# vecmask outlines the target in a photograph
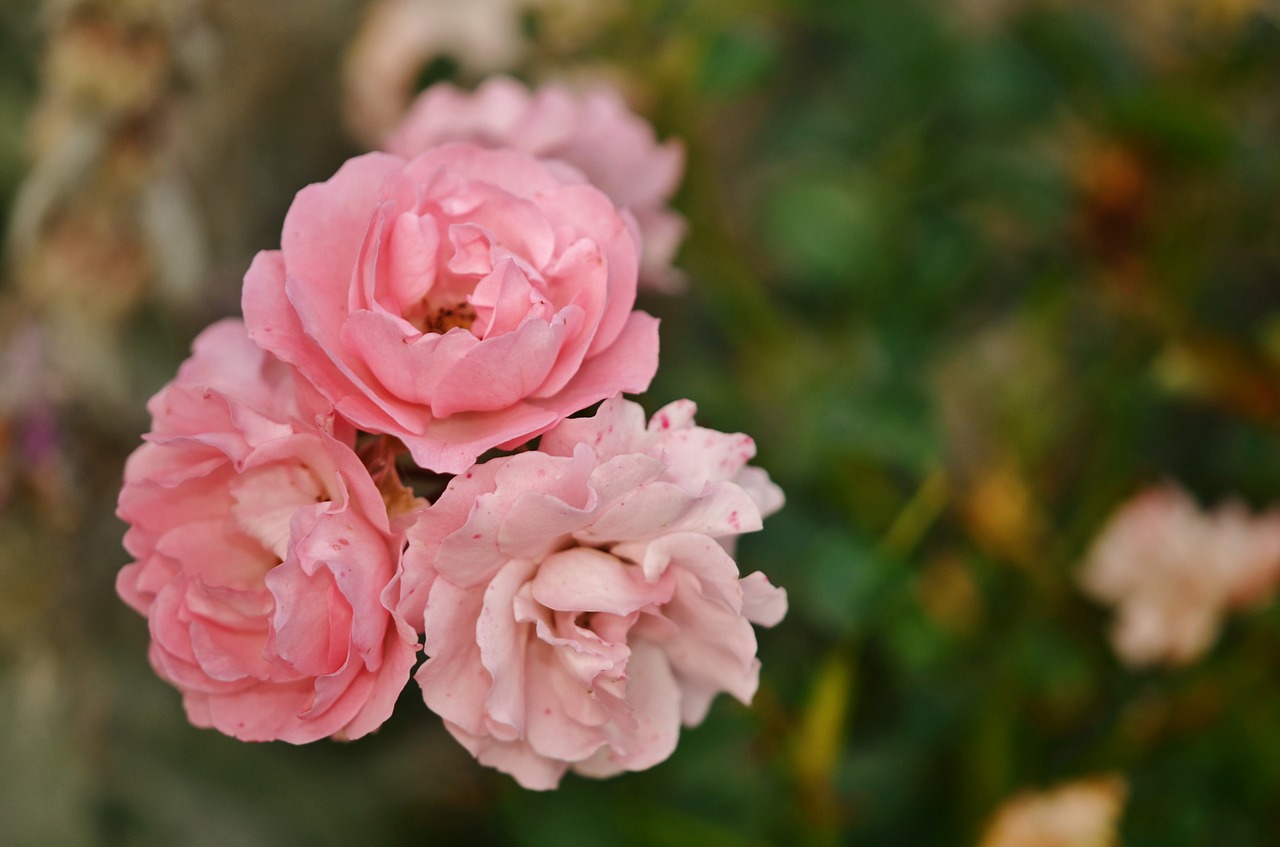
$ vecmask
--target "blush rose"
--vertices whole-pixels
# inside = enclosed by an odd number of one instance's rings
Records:
[[[1078,578],[1083,591],[1116,610],[1110,641],[1123,663],[1136,667],[1159,664],[1186,665],[1202,657],[1214,645],[1227,613],[1271,599],[1280,581],[1280,509],[1254,515],[1242,502],[1230,501],[1212,510],[1203,510],[1185,490],[1171,482],[1141,491],[1116,509],[1091,545]]]
[[[758,572],[742,579],[726,545],[739,534],[760,529],[762,513],[781,506],[781,493],[760,470],[745,465],[755,452],[752,439],[692,426],[693,405],[685,401],[663,408],[647,427],[639,405],[614,397],[592,417],[567,420],[543,436],[540,451],[490,460],[455,478],[440,499],[412,526],[396,591],[401,615],[424,626],[427,660],[416,675],[427,705],[443,717],[450,732],[482,763],[506,771],[528,788],[553,789],[568,768],[596,777],[651,767],[673,753],[681,724],[696,725],[722,690],[747,703],[757,689],[759,668],[752,622],[773,626],[786,612],[786,595]]]
[[[637,238],[633,219],[566,165],[541,161],[522,152],[448,143],[409,159],[379,152],[349,160],[331,180],[301,190],[286,216],[281,250],[259,253],[244,280],[243,309],[251,337],[261,346],[291,364],[361,430],[399,437],[421,467],[441,473],[461,473],[489,448],[518,446],[571,414],[617,392],[643,392],[657,369],[657,320],[633,309],[636,286]]]
[[[332,414],[288,368],[252,345],[239,321],[223,321],[204,331],[176,379],[150,400],[153,430],[128,461],[117,514],[129,524],[124,546],[137,559],[118,574],[117,593],[148,620],[151,636],[150,659],[157,672],[181,691],[190,721],[244,740],[303,743],[329,736],[354,739],[375,729],[387,719],[417,656],[417,634],[382,603],[381,594],[397,569],[404,534],[392,528],[380,492],[349,444],[350,431],[336,437],[325,424]]]
[[[673,291],[682,285],[682,276],[670,266],[685,233],[685,221],[668,206],[680,183],[684,165],[684,149],[673,139],[659,144],[650,123],[633,113],[615,90],[601,85],[580,94],[562,85],[546,84],[532,91],[511,77],[492,77],[470,94],[448,83],[439,83],[420,94],[399,126],[388,137],[384,148],[405,158],[447,141],[466,141],[489,147],[509,147],[543,158],[562,160],[578,169],[619,206],[634,213],[642,233],[641,283],[656,290]]]

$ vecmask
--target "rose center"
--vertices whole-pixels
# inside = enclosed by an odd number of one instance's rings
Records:
[[[371,436],[361,435],[367,439],[357,452],[381,494],[389,518],[393,520],[421,509],[426,501],[416,496],[414,490],[403,482],[397,463],[397,457],[408,452],[401,441],[388,435]]]
[[[432,306],[424,300],[417,314],[405,316],[420,332],[443,334],[456,327],[470,330],[478,315],[473,306],[465,301],[445,306]]]

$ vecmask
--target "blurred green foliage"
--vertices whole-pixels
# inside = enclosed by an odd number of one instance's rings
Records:
[[[1280,137],[1280,17],[1265,3],[1128,2],[763,0],[640,0],[569,55],[536,55],[525,72],[604,61],[634,80],[662,134],[685,139],[689,170],[677,205],[689,220],[687,294],[642,303],[663,319],[663,363],[645,406],[691,396],[705,425],[753,434],[762,464],[788,493],[788,506],[740,546],[742,571],[763,570],[790,593],[789,617],[761,636],[762,687],[751,710],[722,697],[703,726],[686,731],[675,757],[650,771],[600,783],[570,776],[558,793],[533,794],[471,762],[408,689],[394,719],[375,737],[350,745],[246,745],[185,725],[176,695],[146,667],[144,624],[113,597],[111,578],[125,559],[109,509],[126,444],[101,440],[90,420],[74,424],[99,501],[73,537],[5,546],[7,606],[42,564],[15,557],[49,550],[80,568],[30,626],[6,641],[0,703],[0,842],[7,844],[600,844],[689,845],[975,844],[991,811],[1016,791],[1098,773],[1123,773],[1132,789],[1120,831],[1125,845],[1280,844],[1280,650],[1280,608],[1236,618],[1208,659],[1188,669],[1133,672],[1118,665],[1106,640],[1108,614],[1080,596],[1072,577],[1087,544],[1116,503],[1142,486],[1173,477],[1210,503],[1232,494],[1265,505],[1280,489]],[[35,89],[23,21],[6,14],[0,37],[0,191],[10,197],[16,180],[13,130]],[[11,509],[3,522],[53,529]],[[272,185],[281,209],[299,184]]]

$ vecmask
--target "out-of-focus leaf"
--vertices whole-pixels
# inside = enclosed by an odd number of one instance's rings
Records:
[[[754,86],[760,86],[774,70],[778,61],[778,46],[774,29],[765,21],[742,21],[723,31],[712,39],[699,72],[700,90],[710,98],[722,98],[740,94]]]

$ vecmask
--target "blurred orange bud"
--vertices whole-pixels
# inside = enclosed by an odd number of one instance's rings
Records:
[[[1007,460],[992,467],[980,470],[963,499],[963,517],[975,541],[985,550],[1023,565],[1029,565],[1035,561],[1043,533],[1043,519],[1036,504],[1033,492],[1017,466]]]
[[[1070,782],[1046,791],[1023,793],[1006,802],[996,811],[979,843],[979,847],[1112,847],[1118,843],[1116,828],[1128,795],[1127,781],[1119,775],[1106,775]]]
[[[925,613],[941,628],[954,635],[966,635],[975,631],[981,623],[984,612],[982,599],[969,568],[963,559],[957,555],[946,554],[929,561],[920,575],[916,585],[916,596]]]

